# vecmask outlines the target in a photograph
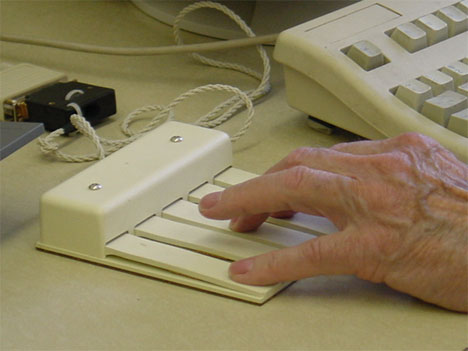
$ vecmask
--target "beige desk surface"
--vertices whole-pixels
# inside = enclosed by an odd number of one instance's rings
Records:
[[[467,316],[443,310],[394,291],[383,285],[374,284],[351,277],[319,277],[298,282],[262,307],[38,251],[34,245],[39,236],[39,199],[41,194],[89,165],[60,163],[42,157],[35,141],[1,162],[1,349],[111,350],[163,349],[210,350],[455,350],[460,351],[468,346]],[[99,134],[119,138],[118,121],[135,108],[148,104],[166,104],[180,94],[194,87],[209,83],[228,83],[248,90],[256,83],[240,74],[202,66],[185,55],[156,57],[112,57],[1,43],[2,60],[9,62],[29,62],[63,71],[70,77],[89,83],[113,87],[117,94],[119,113],[109,123],[99,128]],[[172,43],[171,29],[148,18],[127,1],[78,1],[1,1],[1,30],[6,33],[105,45],[133,46],[167,45]],[[281,67],[273,62],[272,93],[256,109],[256,121],[248,134],[235,145],[235,166],[254,172],[260,172],[298,146],[307,145],[328,146],[351,138],[346,135],[329,137],[315,133],[306,126],[304,115],[291,109],[285,101]],[[179,121],[192,121],[220,98],[207,94],[188,101],[176,111]],[[253,49],[214,55],[258,66],[258,59]],[[69,152],[91,151],[85,141],[73,140],[66,145]],[[241,114],[224,128],[233,133],[245,116]],[[186,35],[190,41],[203,40],[192,35]]]

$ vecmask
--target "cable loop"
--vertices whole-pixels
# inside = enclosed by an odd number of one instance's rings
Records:
[[[121,124],[121,131],[128,137],[124,139],[114,140],[99,137],[94,129],[86,119],[82,116],[81,109],[75,102],[68,105],[74,108],[76,113],[71,116],[70,120],[77,130],[91,141],[96,149],[96,154],[78,156],[66,154],[58,150],[60,146],[52,140],[64,134],[64,129],[58,129],[47,136],[39,139],[39,144],[43,153],[52,155],[59,160],[67,162],[85,162],[102,159],[108,155],[127,145],[154,128],[166,121],[175,119],[174,108],[183,101],[198,94],[214,91],[225,91],[234,95],[194,122],[195,125],[208,128],[215,128],[233,117],[236,112],[243,108],[247,109],[247,116],[242,126],[231,138],[232,143],[236,141],[245,134],[252,122],[254,113],[253,102],[270,92],[270,63],[267,53],[261,45],[255,45],[263,65],[263,72],[260,73],[249,68],[238,64],[214,60],[195,53],[191,54],[194,59],[204,64],[219,68],[234,70],[248,75],[258,80],[259,84],[254,90],[243,91],[235,87],[221,84],[211,84],[195,88],[183,93],[166,106],[160,105],[149,105],[138,108],[127,115]],[[179,24],[185,15],[200,8],[212,8],[222,12],[234,21],[244,32],[249,37],[256,36],[243,20],[231,10],[223,5],[209,1],[201,1],[186,7],[179,13],[174,22],[173,29],[176,45],[184,45],[181,38]],[[143,114],[156,112],[148,124],[138,131],[132,131],[129,126]],[[77,91],[71,91],[65,96],[69,98]]]

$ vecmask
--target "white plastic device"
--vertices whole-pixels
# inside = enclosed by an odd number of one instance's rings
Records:
[[[0,89],[0,120],[5,120],[18,121],[17,114],[17,110],[23,101],[26,94],[31,93],[38,89],[43,88],[57,82],[66,80],[66,75],[62,73],[45,68],[26,63],[11,65],[5,64],[0,67],[0,80],[1,84]]]
[[[287,98],[290,105],[318,119],[370,139],[390,137],[409,131],[418,132],[430,136],[455,153],[462,160],[468,163],[468,0],[416,1],[364,0],[280,33],[274,53],[275,59],[284,65]]]
[[[232,152],[229,137],[223,132],[177,122],[167,122],[159,127],[44,194],[41,199],[41,237],[37,244],[38,248],[121,269],[256,303],[263,303],[289,284],[278,284],[266,287],[247,286],[231,281],[228,276],[229,261],[248,257],[283,247],[299,244],[316,236],[337,231],[332,223],[321,217],[300,214],[289,220],[274,220],[261,226],[256,232],[247,234],[235,233],[230,230],[228,221],[217,221],[204,218],[198,211],[197,201],[205,194],[250,179],[256,175],[232,167]]]

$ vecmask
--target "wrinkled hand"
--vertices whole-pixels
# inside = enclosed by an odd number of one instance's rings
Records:
[[[334,234],[318,237],[294,247],[278,250],[230,264],[231,279],[241,283],[256,285],[265,285],[325,274],[352,274],[372,282],[383,282],[395,289],[446,308],[466,312],[468,308],[468,167],[434,140],[414,133],[408,133],[395,138],[379,141],[367,141],[339,144],[330,149],[302,148],[295,151],[270,169],[266,174],[220,192],[207,195],[200,201],[200,212],[207,217],[215,219],[231,219],[231,229],[242,232],[256,229],[268,216],[291,215],[295,212],[324,216],[333,222],[340,231]]]

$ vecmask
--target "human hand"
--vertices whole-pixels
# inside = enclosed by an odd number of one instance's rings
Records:
[[[200,211],[204,216],[214,219],[231,219],[231,229],[242,232],[254,230],[270,215],[291,215],[295,212],[324,216],[333,222],[339,230],[337,233],[314,238],[297,246],[274,251],[232,263],[229,271],[231,278],[237,282],[254,285],[265,285],[319,275],[350,274],[374,282],[385,282],[388,286],[434,304],[457,311],[468,312],[468,167],[435,141],[419,134],[409,133],[391,139],[338,144],[330,149],[302,148],[295,151],[270,169],[266,174],[220,192],[207,195],[200,202]]]

